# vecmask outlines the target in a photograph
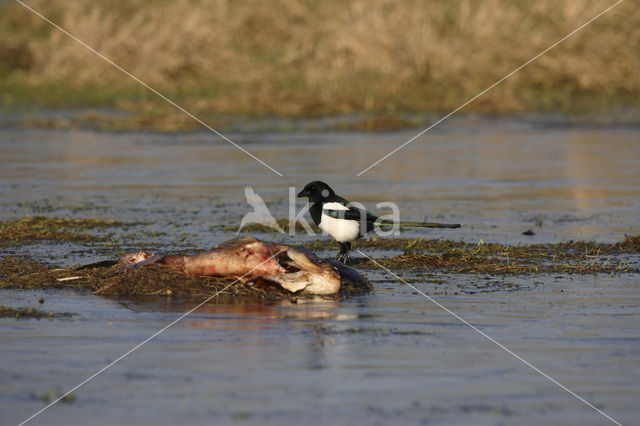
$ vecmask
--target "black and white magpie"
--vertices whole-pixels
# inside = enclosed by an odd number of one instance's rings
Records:
[[[393,221],[379,219],[376,215],[356,206],[351,205],[349,201],[337,195],[326,183],[319,181],[314,181],[307,184],[296,196],[301,197],[308,197],[311,206],[309,210],[312,219],[317,226],[340,243],[340,250],[336,260],[345,262],[351,249],[351,243],[373,229],[375,224],[390,226],[394,225]],[[460,228],[461,224],[448,224],[424,222],[401,222],[397,223],[401,227],[444,228]]]

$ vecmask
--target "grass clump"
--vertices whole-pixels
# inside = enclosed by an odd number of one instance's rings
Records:
[[[4,306],[0,306],[0,318],[32,319],[51,318],[65,318],[70,317],[74,314],[66,313],[57,313],[47,312],[31,308],[15,308]]]
[[[638,265],[626,264],[622,254],[632,255],[640,253],[640,236],[626,236],[624,241],[613,244],[598,243],[583,241],[577,242],[573,241],[551,244],[515,245],[517,246],[480,242],[476,245],[462,242],[425,240],[421,239],[412,240],[402,239],[384,241],[370,240],[361,246],[368,247],[405,250],[405,253],[391,258],[379,259],[375,261],[388,269],[409,270],[437,270],[456,273],[511,274],[546,273],[570,273],[587,274],[621,272],[639,272]],[[370,268],[378,267],[375,262],[367,260],[358,262],[360,266]]]
[[[379,268],[379,264],[386,268],[398,271],[421,271],[488,275],[557,273],[584,274],[615,273],[640,273],[640,235],[626,236],[623,241],[612,244],[583,241],[572,241],[549,244],[511,245],[481,242],[474,244],[458,241],[393,238],[358,240],[356,248],[363,250],[397,250],[404,253],[388,258],[377,258],[375,262],[362,257],[352,258],[350,263],[361,269],[375,270]],[[123,270],[115,259],[94,264],[68,268],[50,268],[30,260],[5,257],[0,260],[0,290],[6,288],[71,288],[91,291],[95,294],[113,297],[156,296],[165,297],[208,297],[221,291],[225,295],[268,300],[278,300],[300,297],[275,287],[267,288],[246,285],[229,278],[192,276],[165,269],[153,267],[129,270]],[[360,287],[344,279],[338,297],[368,293],[371,289]],[[313,241],[303,245],[311,249],[338,249],[334,241]],[[102,226],[90,221],[79,226]]]
[[[399,250],[407,252],[426,250],[432,252],[440,252],[454,248],[467,246],[468,244],[463,242],[448,240],[428,240],[421,238],[414,239],[404,238],[372,238],[368,239],[361,239],[353,242],[354,248],[368,248],[380,250]],[[316,240],[303,243],[302,245],[306,248],[314,250],[325,249],[339,249],[339,243],[334,240],[325,239],[327,240]]]
[[[224,231],[231,231],[243,233],[275,233],[279,231],[273,227],[258,223],[250,223],[245,225],[241,228],[237,224],[219,227],[212,227],[212,230],[220,229]],[[283,232],[289,233],[292,228],[289,219],[281,218],[276,220],[276,222]],[[302,232],[306,230],[300,222],[295,222],[294,227],[296,232]],[[320,233],[321,231],[315,224],[311,223],[309,225],[313,232]]]
[[[633,252],[640,253],[640,235],[633,236],[629,235],[625,235],[625,239],[621,242],[614,245],[610,247],[611,250],[615,250],[617,249],[621,252]]]
[[[108,296],[147,296],[151,295],[168,296],[201,296],[215,293],[231,283],[233,279],[191,276],[172,271],[156,268],[148,268],[124,271],[116,267],[109,266],[103,267],[49,268],[32,261],[16,259],[11,257],[6,257],[0,260],[0,271],[4,271],[0,279],[0,288],[22,288],[26,289],[43,288],[70,288],[90,290],[96,294]],[[234,289],[229,292],[238,291],[239,285]]]
[[[121,225],[121,223],[111,220],[106,220],[89,218],[75,219],[51,218],[40,216],[35,216],[0,222],[0,244],[4,243],[23,244],[35,240],[76,241],[92,241],[105,239],[102,237],[92,235],[82,231],[98,228],[112,227]]]
[[[54,388],[48,388],[41,396],[41,398],[44,403],[49,403],[56,400],[61,397],[60,401],[64,403],[72,403],[76,401],[74,394],[70,393],[71,394],[66,394],[58,389]]]
[[[25,259],[19,259],[7,256],[0,259],[0,279],[5,279],[14,276],[21,276],[43,272],[47,270],[47,267],[37,262]]]

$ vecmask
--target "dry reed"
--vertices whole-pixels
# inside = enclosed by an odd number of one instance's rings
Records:
[[[334,113],[445,110],[454,108],[614,3],[602,0],[561,1],[541,0],[533,2],[498,0],[422,1],[362,0],[317,2],[306,0],[189,0],[146,2],[138,0],[104,2],[32,0],[29,4],[135,75],[200,113],[308,115]],[[489,111],[592,108],[636,102],[640,91],[640,7],[628,0],[471,105],[471,109]],[[3,5],[0,17],[0,53],[5,102],[37,102],[56,105],[75,100],[81,104],[109,105],[143,111],[172,110],[108,64],[17,4]]]

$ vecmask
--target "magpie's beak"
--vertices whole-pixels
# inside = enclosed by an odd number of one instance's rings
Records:
[[[304,189],[298,193],[297,196],[298,198],[303,197],[307,197],[311,194],[310,193],[308,190]]]

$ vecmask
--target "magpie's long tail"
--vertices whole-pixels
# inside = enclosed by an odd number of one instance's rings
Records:
[[[402,228],[450,228],[452,229],[459,228],[462,226],[459,224],[451,224],[428,222],[418,222],[400,221],[396,223]],[[394,226],[395,222],[386,220],[382,220],[384,221],[380,221],[380,224],[384,226]]]

